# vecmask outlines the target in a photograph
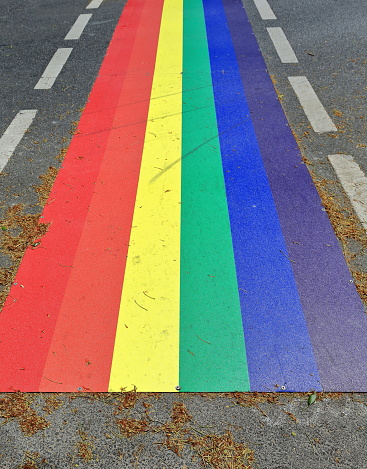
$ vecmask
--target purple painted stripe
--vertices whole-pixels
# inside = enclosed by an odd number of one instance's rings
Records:
[[[321,201],[307,169],[301,162],[300,153],[272,84],[245,11],[240,0],[223,0],[229,27],[261,152],[278,213],[290,258],[295,261],[292,265],[296,282],[306,319],[324,391],[367,391],[367,317],[360,299],[351,281],[351,276],[335,235],[326,214],[322,209]]]

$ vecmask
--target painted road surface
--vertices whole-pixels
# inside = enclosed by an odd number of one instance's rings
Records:
[[[334,233],[284,115],[240,0],[131,0],[126,4],[75,134],[40,220],[50,225],[39,245],[28,248],[0,317],[0,391],[118,391],[136,386],[138,391],[168,391],[365,391],[367,387],[367,318]]]

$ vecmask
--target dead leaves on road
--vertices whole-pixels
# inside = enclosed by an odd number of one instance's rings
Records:
[[[127,417],[123,418],[117,418],[116,423],[123,437],[132,437],[141,434],[163,434],[164,438],[160,445],[181,456],[186,447],[191,449],[200,462],[205,467],[210,467],[214,469],[251,469],[254,458],[254,452],[244,443],[236,442],[230,430],[221,435],[206,432],[201,429],[196,428],[186,406],[183,402],[174,402],[172,407],[170,420],[164,423],[155,421],[147,415],[141,419],[136,419]],[[131,393],[127,396],[127,402],[132,402]],[[124,409],[127,416],[131,408],[129,406]],[[143,407],[148,408],[151,406],[144,406],[143,401]],[[118,413],[122,410],[120,405]]]

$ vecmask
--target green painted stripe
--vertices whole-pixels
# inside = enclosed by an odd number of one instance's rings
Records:
[[[249,391],[249,385],[244,338],[225,189],[213,94],[204,15],[201,0],[184,0],[184,58],[183,91],[182,196],[181,229],[180,369],[180,386],[182,391]]]

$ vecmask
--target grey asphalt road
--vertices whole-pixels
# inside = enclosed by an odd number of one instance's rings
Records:
[[[269,73],[273,75],[287,116],[292,127],[301,138],[305,153],[312,161],[323,160],[326,153],[335,152],[352,154],[367,173],[367,161],[366,138],[367,113],[366,90],[367,38],[365,27],[364,3],[358,0],[343,2],[336,0],[317,1],[312,0],[308,2],[279,0],[268,1],[277,19],[271,20],[262,20],[253,0],[244,0],[244,4],[268,67]],[[289,83],[287,77],[300,75],[307,77],[325,108],[339,130],[335,137],[331,137],[331,133],[318,134],[312,131]],[[268,27],[281,27],[294,51],[299,63],[281,63],[279,57],[267,31]],[[309,134],[303,135],[307,130]]]
[[[151,395],[130,393],[87,395],[14,394],[0,395],[0,467],[5,469],[54,468],[138,468],[167,469],[227,468],[290,469],[367,468],[366,439],[367,396],[363,395],[322,395],[309,407],[306,395],[219,395],[163,394]],[[124,3],[120,0],[104,0],[102,7],[92,11],[85,10],[87,1],[26,0],[0,0],[0,81],[0,136],[20,109],[37,109],[38,113],[29,131],[22,140],[0,178],[0,214],[13,204],[24,203],[28,212],[39,212],[38,197],[33,188],[50,166],[59,167],[58,153],[68,145],[74,126],[85,103]],[[365,5],[361,0],[339,1],[268,0],[278,19],[263,21],[252,0],[243,0],[256,36],[290,123],[315,176],[335,182],[335,197],[347,212],[350,208],[327,158],[328,154],[343,152],[352,155],[367,174],[365,125],[366,109],[366,50]],[[307,76],[323,105],[339,129],[337,136],[314,133],[286,77],[297,75]],[[59,47],[73,47],[73,52],[54,86],[49,91],[33,89],[55,51]],[[269,26],[282,27],[298,59],[299,64],[282,64],[266,30]],[[351,267],[367,272],[363,240],[353,238],[344,240],[355,255],[349,259]],[[80,13],[94,13],[79,41],[64,41],[65,36]]]
[[[307,396],[296,395],[198,394],[132,394],[53,395],[45,394],[21,395],[13,394],[0,398],[0,412],[3,417],[0,428],[0,467],[6,469],[96,468],[111,469],[133,468],[156,469],[198,469],[202,467],[218,469],[342,469],[363,469],[367,467],[367,448],[365,444],[367,436],[367,399],[365,395],[337,395],[321,396],[309,407]]]

